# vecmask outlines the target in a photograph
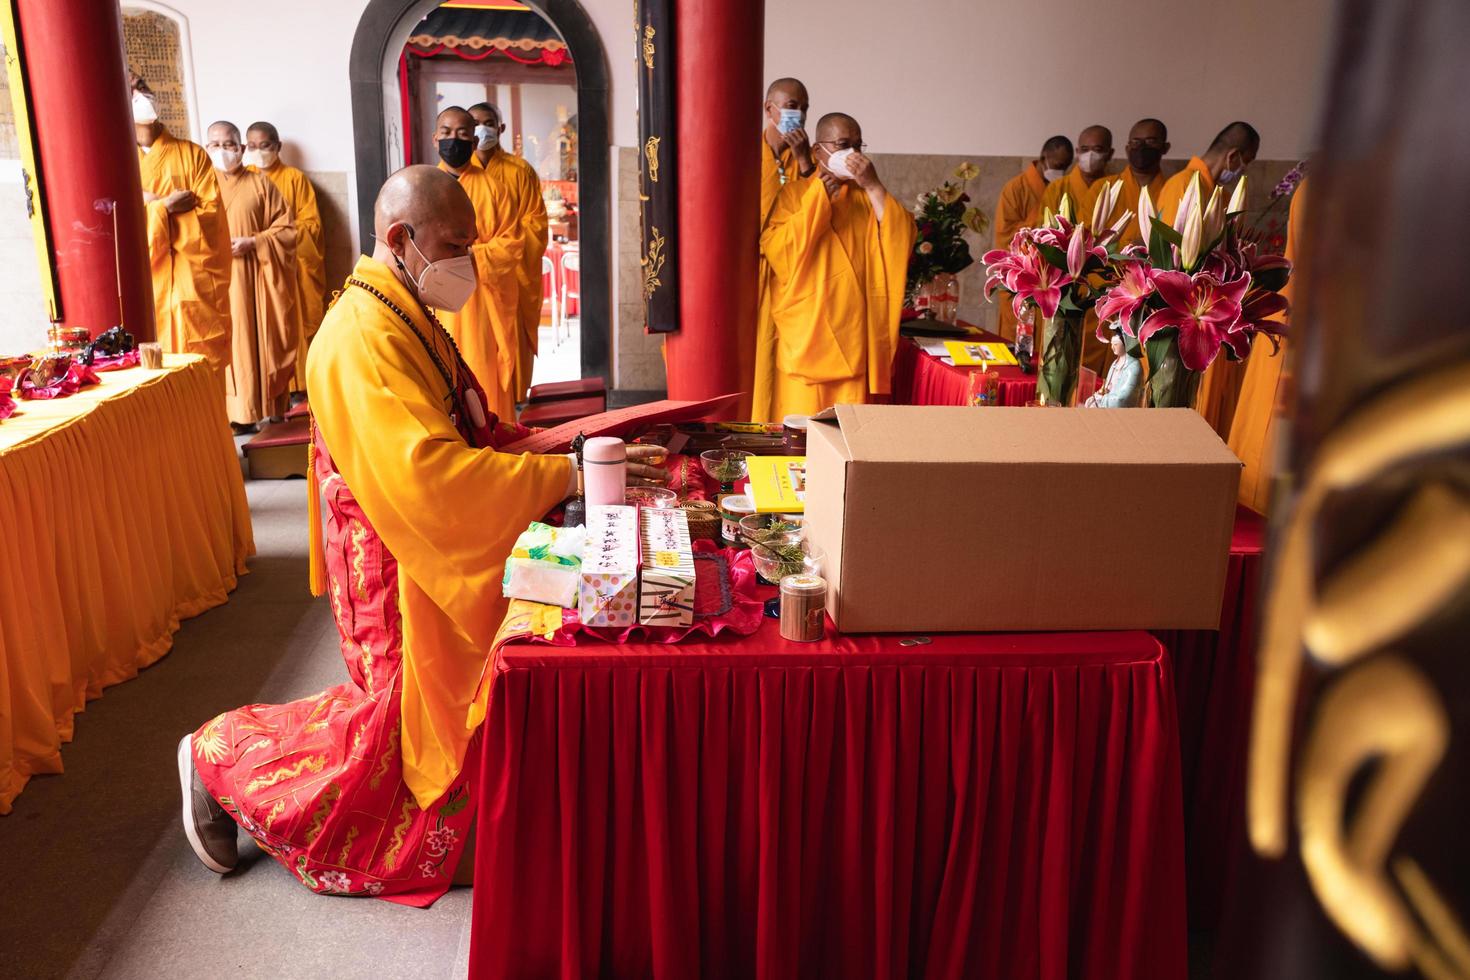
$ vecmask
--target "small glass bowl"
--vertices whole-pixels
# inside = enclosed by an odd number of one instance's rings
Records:
[[[706,473],[713,479],[721,483],[724,488],[731,488],[737,482],[746,478],[748,474],[748,459],[754,454],[739,450],[717,450],[704,451],[700,455],[701,463]]]
[[[625,488],[625,505],[641,508],[654,509],[672,509],[678,506],[677,493],[672,489],[653,487],[634,486]]]
[[[779,535],[793,534],[802,535],[802,524],[785,519],[785,516],[767,513],[748,515],[739,521],[740,536],[748,544],[757,543]]]
[[[750,548],[754,564],[760,577],[769,584],[777,584],[784,576],[800,574],[822,575],[825,552],[818,546],[806,539],[800,531],[767,539],[762,542],[752,543]]]

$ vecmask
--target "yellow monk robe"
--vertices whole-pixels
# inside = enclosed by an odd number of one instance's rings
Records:
[[[217,368],[229,363],[231,348],[230,303],[231,250],[229,229],[220,199],[215,170],[203,148],[189,141],[176,139],[164,130],[147,151],[138,148],[142,189],[161,198],[180,190],[191,190],[196,195],[195,209],[170,215],[160,199],[146,204],[148,244],[158,340],[168,352],[203,354]]]
[[[780,421],[781,416],[775,414],[776,366],[776,329],[770,306],[771,275],[770,266],[762,253],[758,273],[758,316],[755,336],[740,346],[742,377],[753,377],[751,419],[757,421]],[[793,151],[785,145],[778,156],[762,135],[761,144],[761,229],[763,233],[779,193],[786,184],[802,180]]]
[[[571,474],[567,458],[509,454],[469,446],[448,417],[449,389],[418,337],[379,301],[362,289],[348,288],[327,313],[308,357],[308,393],[315,421],[337,469],[396,562],[403,641],[401,736],[404,780],[423,808],[432,805],[457,777],[470,739],[483,717],[483,703],[475,706],[475,694],[508,603],[501,595],[502,566],[519,532],[562,500]],[[413,320],[426,337],[433,329],[414,296],[382,262],[362,256],[352,274],[380,290]]]
[[[775,419],[788,414],[811,415],[838,403],[861,403],[889,392],[909,257],[917,232],[914,216],[889,194],[879,223],[868,195],[854,184],[845,184],[831,200],[821,179],[790,183],[781,190],[761,238],[761,250],[771,268],[770,304],[776,331]]]
[[[295,256],[297,236],[288,204],[268,176],[243,169],[217,175],[232,237],[254,237],[255,249],[234,257],[229,293],[232,325],[232,358],[226,370],[226,405],[231,423],[251,424],[273,416],[281,416],[287,411],[299,344],[298,281]]]
[[[1001,191],[995,211],[993,248],[999,249],[1008,248],[1016,232],[1024,227],[1034,227],[1041,222],[1041,202],[1047,185],[1035,161],[1027,164],[1021,173],[1006,183]],[[999,313],[997,333],[1009,340],[1015,339],[1016,320],[1008,293],[1001,291],[994,294]]]
[[[1202,375],[1194,406],[1223,439],[1228,437],[1243,376],[1245,362],[1229,360],[1223,351]],[[1167,180],[1157,202],[1157,211],[1162,220],[1172,224],[1176,218],[1181,201],[1194,174],[1198,172],[1200,181],[1200,207],[1205,208],[1216,185],[1204,162],[1199,157],[1193,157],[1185,168]]]
[[[520,282],[524,241],[504,187],[488,178],[485,170],[469,166],[458,178],[475,208],[478,238],[471,250],[477,276],[477,288],[459,312],[437,311],[438,318],[451,333],[470,369],[486,393],[489,410],[506,422],[515,422],[515,380],[518,367]]]
[[[1120,235],[1115,247],[1119,249],[1131,244],[1143,244],[1138,225],[1137,217],[1143,184],[1139,176],[1130,167],[1126,167],[1119,178],[1122,186],[1117,203],[1109,219],[1109,226],[1116,222],[1124,213],[1131,212],[1132,216]],[[1166,180],[1163,174],[1159,171],[1147,185],[1151,201],[1156,207],[1162,195]]]
[[[1281,340],[1280,352],[1273,355],[1269,340],[1261,340],[1248,359],[1228,443],[1230,448],[1244,464],[1239,489],[1239,502],[1260,514],[1266,514],[1276,458],[1276,434],[1274,430],[1289,377],[1285,370],[1288,340]],[[1306,180],[1299,184],[1290,201],[1285,256],[1294,263],[1301,252],[1303,216],[1305,211]],[[1295,279],[1290,279],[1282,292],[1289,301],[1293,298]],[[1291,311],[1287,311],[1286,320],[1290,324]]]
[[[291,390],[305,391],[305,366],[308,347],[320,324],[324,312],[325,274],[324,233],[315,191],[306,175],[299,169],[282,164],[278,158],[276,164],[262,172],[272,181],[291,209],[296,232],[296,256],[298,288],[297,312],[300,325],[296,364]]]
[[[480,167],[489,179],[503,189],[508,200],[509,211],[503,219],[509,228],[518,228],[523,243],[519,282],[516,359],[512,390],[515,401],[523,401],[530,384],[539,343],[539,333],[544,296],[541,262],[548,244],[548,217],[538,177],[533,166],[522,158],[497,148],[487,162]]]
[[[1063,192],[1070,197],[1073,214],[1077,223],[1089,225],[1096,198],[1109,184],[1118,179],[1114,176],[1103,176],[1087,185],[1078,166],[1074,164],[1064,177],[1047,185],[1041,204],[1042,217],[1049,209],[1052,214],[1059,213]],[[1100,383],[1105,377],[1111,357],[1110,347],[1098,341],[1096,335],[1098,323],[1095,312],[1089,309],[1083,319],[1081,340],[1082,346],[1082,365],[1096,373]],[[1041,329],[1038,321],[1036,342],[1038,361],[1040,356]]]

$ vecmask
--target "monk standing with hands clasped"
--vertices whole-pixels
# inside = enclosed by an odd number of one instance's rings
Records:
[[[300,330],[297,309],[299,287],[296,265],[296,232],[288,204],[267,176],[243,168],[243,144],[239,128],[222,120],[209,126],[207,149],[217,173],[231,235],[233,267],[230,289],[232,332],[232,358],[226,373],[226,403],[231,424],[248,429],[266,418],[278,420],[287,410]]]
[[[886,190],[864,148],[859,122],[847,114],[831,113],[818,120],[814,145],[819,179],[788,183],[781,188],[761,239],[762,253],[771,268],[771,309],[775,327],[777,373],[773,416],[811,415],[839,403],[860,403],[889,392],[909,258],[917,232],[913,215]]]
[[[223,368],[231,358],[230,292],[231,262],[230,230],[221,204],[215,170],[203,147],[171,135],[160,121],[152,93],[145,81],[134,73],[130,77],[143,197],[146,206],[148,246],[158,340],[168,352],[202,354],[216,368]]]

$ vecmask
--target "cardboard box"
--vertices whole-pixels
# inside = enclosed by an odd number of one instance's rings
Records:
[[[979,631],[1217,628],[1242,465],[1200,416],[1190,410],[919,407],[842,405],[813,419],[808,435],[806,532],[827,554],[828,610],[839,629],[848,632]]]
[[[695,590],[695,567],[686,513],[682,510],[645,508],[640,511],[641,561],[638,623],[653,626],[689,626],[693,621]]]
[[[588,506],[586,520],[587,538],[582,557],[579,597],[579,618],[584,625],[602,627],[624,627],[634,625],[637,617],[639,548],[637,509],[629,506]]]

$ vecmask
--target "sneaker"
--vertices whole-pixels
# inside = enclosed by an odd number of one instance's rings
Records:
[[[208,792],[197,774],[191,753],[191,735],[185,735],[179,744],[177,756],[182,798],[182,820],[185,833],[195,854],[206,867],[220,875],[232,871],[238,862],[237,825]]]

